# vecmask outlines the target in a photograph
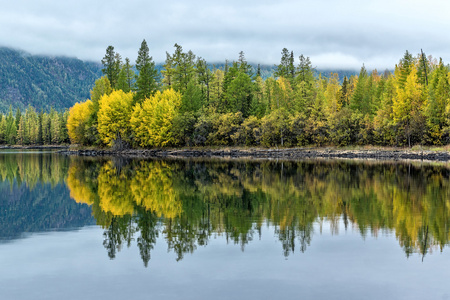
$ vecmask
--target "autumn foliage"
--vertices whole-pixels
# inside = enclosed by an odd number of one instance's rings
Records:
[[[282,60],[273,77],[263,78],[259,69],[255,71],[246,61],[242,51],[239,59],[223,69],[212,69],[204,59],[198,58],[190,51],[184,52],[181,46],[175,44],[175,51],[172,55],[168,54],[161,81],[153,70],[154,64],[145,47],[139,51],[145,58],[146,73],[133,78],[124,74],[132,74],[128,59],[126,64],[113,60],[120,67],[104,69],[121,71],[122,81],[128,83],[113,87],[113,92],[102,96],[98,102],[98,109],[92,109],[89,101],[71,107],[68,123],[69,134],[72,142],[86,144],[96,143],[111,146],[119,144],[135,147],[199,146],[221,145],[276,146],[334,145],[338,146],[359,145],[411,146],[417,144],[446,144],[450,142],[450,93],[449,68],[435,59],[421,55],[414,57],[407,51],[392,73],[387,71],[381,74],[374,70],[369,73],[363,65],[358,75],[342,78],[333,73],[318,76],[309,59],[301,55],[298,66],[294,66],[293,55],[283,48]],[[139,76],[145,75],[151,89],[139,94]],[[99,88],[93,90],[109,90],[104,87],[107,77]],[[117,75],[104,73],[114,79]],[[87,118],[98,122],[86,122]],[[125,93],[119,87],[129,91]]]

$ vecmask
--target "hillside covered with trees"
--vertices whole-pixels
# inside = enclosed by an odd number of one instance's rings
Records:
[[[24,52],[8,48],[4,48],[0,47],[0,112],[7,113],[10,105],[15,109],[20,108],[23,112],[30,104],[38,111],[42,110],[49,111],[51,107],[59,111],[70,107],[75,103],[89,98],[89,92],[95,82],[101,75],[101,66],[99,63],[85,62],[75,58],[39,56],[33,56]]]

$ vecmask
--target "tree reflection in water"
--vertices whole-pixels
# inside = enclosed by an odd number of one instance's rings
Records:
[[[149,261],[151,252],[159,235],[165,238],[169,250],[174,252],[178,261],[187,253],[193,253],[198,247],[207,245],[210,238],[216,235],[223,235],[228,242],[239,244],[242,250],[257,236],[261,234],[261,227],[266,223],[274,227],[275,233],[281,242],[283,254],[287,257],[296,250],[303,253],[311,243],[314,231],[314,223],[330,222],[332,234],[338,234],[342,223],[345,231],[350,226],[358,229],[362,237],[394,232],[407,257],[413,253],[420,253],[424,256],[433,249],[443,249],[449,240],[449,171],[445,166],[398,163],[331,161],[302,161],[298,162],[199,160],[121,160],[118,168],[112,160],[90,160],[75,158],[71,163],[66,181],[74,200],[92,205],[94,218],[105,228],[104,245],[110,258],[114,258],[124,243],[130,246],[135,239],[146,267]]]

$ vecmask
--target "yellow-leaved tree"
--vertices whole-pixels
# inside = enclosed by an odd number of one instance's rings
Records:
[[[162,92],[158,92],[153,96],[144,100],[142,104],[138,104],[134,107],[131,119],[131,126],[136,137],[142,147],[165,146],[172,144],[174,139],[173,137],[172,130],[173,120],[178,112],[181,102],[182,94],[172,89],[169,89]]]
[[[409,147],[411,147],[411,136],[415,135],[419,142],[422,138],[424,124],[421,124],[425,121],[422,116],[423,112],[423,91],[422,86],[418,80],[416,68],[412,68],[409,75],[406,77],[406,81],[402,87],[401,77],[397,76],[397,84],[396,88],[398,96],[393,98],[393,107],[392,105],[393,120],[397,127],[399,133],[404,135],[407,141]]]
[[[91,112],[92,102],[91,100],[84,101],[86,102],[77,103],[72,107],[70,108],[67,123],[67,127],[69,136],[71,143],[76,144],[85,144],[85,137],[86,125]]]
[[[134,94],[132,92],[126,93],[121,90],[115,90],[111,94],[102,96],[99,101],[98,122],[98,130],[101,141],[109,146],[113,146],[123,142],[127,143],[130,142],[131,130],[129,124],[132,110],[133,98]]]

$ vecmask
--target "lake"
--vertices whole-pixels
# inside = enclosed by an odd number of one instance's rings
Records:
[[[2,151],[0,155],[0,299],[292,299],[450,299],[449,273],[450,165],[441,163],[331,160],[279,161],[274,160],[146,159],[70,157],[51,152],[23,151]]]

